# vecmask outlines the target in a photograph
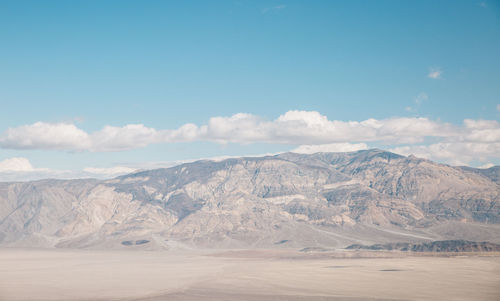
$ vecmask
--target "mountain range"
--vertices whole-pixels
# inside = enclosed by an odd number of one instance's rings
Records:
[[[365,245],[401,242],[418,243],[440,240],[457,240],[500,242],[500,166],[484,169],[450,166],[411,156],[407,157],[376,149],[355,152],[303,154],[285,153],[273,156],[229,159],[221,161],[204,160],[161,169],[142,171],[107,180],[83,179],[0,183],[0,246],[24,247],[158,249],[213,248],[295,248],[318,247],[341,248],[354,244]]]

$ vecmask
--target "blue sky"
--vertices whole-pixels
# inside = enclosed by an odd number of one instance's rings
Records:
[[[81,171],[86,168],[126,166],[132,168],[154,166],[154,162],[165,162],[219,156],[251,155],[295,150],[304,144],[308,150],[346,150],[367,147],[379,147],[407,154],[412,153],[445,163],[484,166],[500,163],[500,105],[500,3],[496,1],[8,1],[0,0],[0,172],[29,172],[26,161],[39,173],[57,170]],[[190,123],[195,124],[198,132],[173,137],[171,131]],[[215,117],[225,117],[223,124],[215,122],[208,130],[201,129]],[[378,125],[348,125],[349,121],[360,122],[375,119]],[[115,128],[113,139],[103,130],[107,125]],[[372,135],[360,135],[366,128],[378,128]],[[324,130],[322,137],[307,137],[308,129],[312,136]],[[409,125],[421,123],[422,128],[408,129]],[[239,118],[229,118],[238,113],[250,114]],[[143,128],[125,128],[139,123]],[[7,161],[22,157],[25,161]],[[227,127],[214,132],[213,127]]]

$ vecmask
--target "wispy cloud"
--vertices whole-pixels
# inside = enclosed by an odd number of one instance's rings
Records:
[[[493,163],[487,163],[485,164],[484,164],[478,167],[479,168],[483,169],[487,169],[492,167],[495,166]]]
[[[418,94],[414,101],[415,101],[415,104],[420,105],[425,101],[428,100],[429,97],[428,96],[425,92],[422,92]]]
[[[496,107],[497,111],[500,112],[500,104],[497,104]]]
[[[28,158],[21,157],[13,157],[0,161],[0,181],[27,181],[51,178],[62,179],[91,178],[106,179],[134,172],[137,168],[122,166],[115,166],[107,168],[91,167],[84,168],[81,170],[65,170],[46,168],[34,167]],[[174,163],[168,166],[176,165]]]
[[[428,94],[424,92],[420,92],[414,99],[414,105],[405,107],[405,110],[409,112],[418,111],[418,110],[422,103],[429,99]]]
[[[270,7],[263,8],[261,11],[262,14],[265,14],[272,11],[277,11],[285,9],[287,6],[283,4],[278,4],[280,5],[277,5]]]
[[[454,165],[468,165],[473,161],[478,161],[488,163],[491,158],[499,158],[500,148],[500,143],[468,142],[440,142],[427,145],[414,145],[391,148],[389,150],[396,153],[404,155],[408,155],[412,154],[416,156]]]
[[[430,68],[428,75],[429,78],[434,79],[440,79],[442,75],[443,71],[442,72],[441,68]]]
[[[83,171],[89,174],[98,175],[108,177],[117,176],[119,175],[131,173],[137,170],[138,169],[122,166],[116,166],[112,167],[106,168],[88,167],[83,169]]]

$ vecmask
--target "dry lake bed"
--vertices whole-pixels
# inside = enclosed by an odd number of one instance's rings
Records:
[[[252,250],[236,251],[174,251],[168,252],[126,251],[48,250],[24,249],[0,249],[0,300],[203,300],[500,300],[500,254],[471,254],[464,256],[409,256],[405,254],[385,252],[367,252],[305,253],[293,251]]]

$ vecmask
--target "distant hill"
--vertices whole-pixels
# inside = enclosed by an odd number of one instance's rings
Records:
[[[500,184],[500,166],[494,166],[486,169],[482,169],[467,167],[460,167],[464,169],[464,170],[474,172],[483,175],[487,177],[493,181],[498,184]]]
[[[354,244],[381,244],[402,241],[458,240],[482,240],[500,243],[500,185],[498,181],[498,167],[486,170],[448,166],[411,156],[407,157],[380,150],[375,149],[348,153],[320,153],[309,155],[290,153],[264,157],[230,159],[218,162],[200,161],[167,168],[139,172],[104,181],[94,180],[46,180],[17,183],[0,183],[0,246],[66,247],[77,248],[121,248],[164,249],[201,247],[218,248],[275,248],[344,247]]]
[[[348,246],[346,249],[357,250],[363,249],[364,250],[396,250],[401,251],[424,252],[500,252],[500,244],[495,244],[488,242],[477,242],[461,240],[447,240],[445,241],[436,241],[424,243],[399,243],[377,244],[368,246],[356,244]]]

